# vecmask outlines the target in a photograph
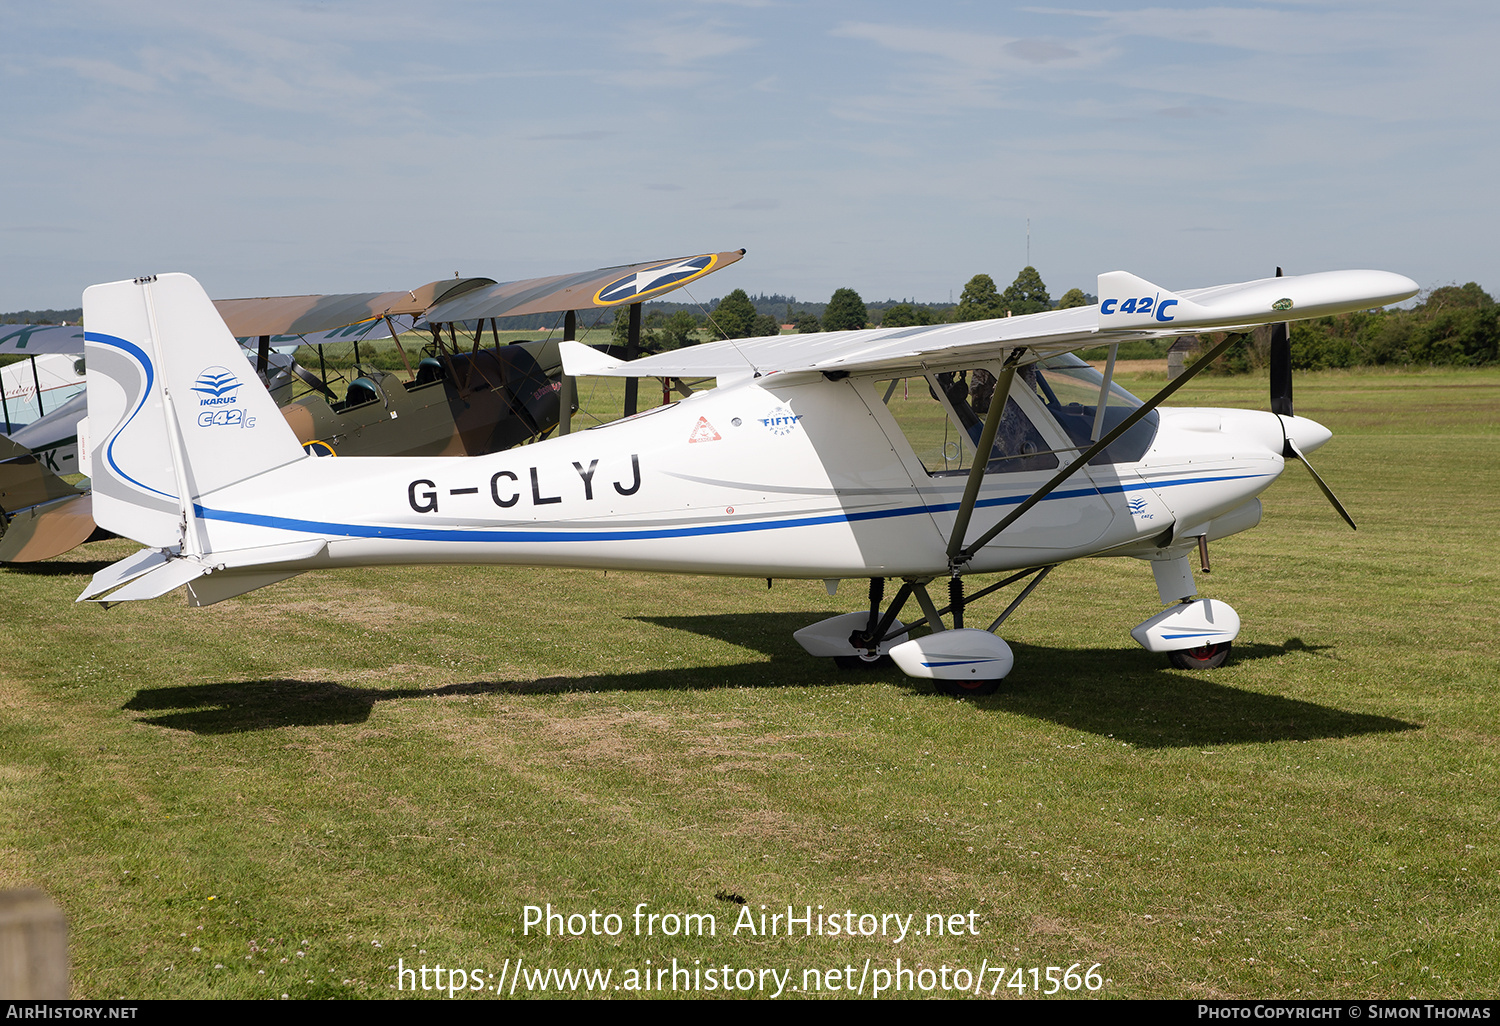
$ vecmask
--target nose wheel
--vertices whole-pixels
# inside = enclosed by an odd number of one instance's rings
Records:
[[[995,694],[1003,681],[999,678],[983,680],[959,679],[934,679],[935,688],[939,693],[958,698],[981,697]]]
[[[1202,670],[1220,667],[1227,661],[1233,644],[1227,641],[1195,648],[1175,651],[1168,653],[1171,664],[1178,669],[1189,670]]]

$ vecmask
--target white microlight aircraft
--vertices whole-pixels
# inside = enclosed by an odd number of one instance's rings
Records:
[[[1012,668],[1012,651],[994,632],[1055,565],[1088,556],[1127,555],[1150,561],[1164,609],[1133,629],[1134,639],[1185,668],[1218,666],[1239,631],[1239,616],[1222,601],[1197,597],[1191,560],[1210,541],[1257,525],[1262,493],[1285,468],[1332,437],[1327,428],[1293,413],[1285,328],[1272,343],[1272,412],[1156,407],[1254,325],[1365,309],[1407,299],[1418,287],[1400,274],[1365,270],[1282,277],[1174,293],[1123,271],[1098,276],[1098,306],[962,324],[736,340],[706,344],[624,363],[578,343],[563,343],[569,375],[649,376],[678,381],[683,400],[596,428],[481,457],[307,457],[196,280],[179,273],[93,286],[84,293],[95,517],[100,525],[149,547],[97,573],[79,601],[150,599],[185,584],[190,606],[210,604],[315,569],[384,564],[500,564],[813,579],[869,578],[869,607],[803,628],[795,637],[810,654],[857,666],[885,659],[953,694],[989,694]],[[1146,404],[1112,384],[1113,354],[1103,376],[1070,354],[1070,350],[1208,330],[1231,332]],[[966,606],[999,588],[1029,578],[1029,583],[987,630],[963,627]],[[965,596],[966,576],[997,573],[1005,578]],[[927,585],[948,579],[948,603],[939,609]],[[692,392],[679,379],[709,377],[718,387]],[[912,597],[923,615],[909,624],[896,618]],[[894,600],[884,603],[885,579],[902,579]]]

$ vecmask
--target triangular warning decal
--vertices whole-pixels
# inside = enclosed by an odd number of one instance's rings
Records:
[[[707,442],[720,440],[721,436],[708,422],[705,417],[700,417],[688,440],[689,443]]]

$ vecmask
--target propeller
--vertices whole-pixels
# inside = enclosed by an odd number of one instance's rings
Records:
[[[1270,352],[1270,410],[1279,417],[1294,417],[1290,345],[1287,322],[1279,322],[1271,325]],[[1284,446],[1283,459],[1296,459],[1304,465],[1328,501],[1350,527],[1357,530],[1357,526],[1344,506],[1314,468],[1288,432],[1283,420]],[[1276,277],[1283,277],[1282,267],[1276,267]]]

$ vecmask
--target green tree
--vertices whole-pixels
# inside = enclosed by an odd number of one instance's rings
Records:
[[[887,308],[882,314],[880,323],[882,327],[898,327],[911,326],[917,323],[915,310],[911,304],[901,303]]]
[[[1090,305],[1083,291],[1078,288],[1073,288],[1064,293],[1057,303],[1057,309],[1066,309]]]
[[[819,318],[810,312],[805,311],[796,317],[794,322],[797,333],[805,334],[820,333],[823,329]]]
[[[774,316],[767,314],[757,314],[754,320],[753,334],[757,336],[769,336],[780,335],[780,324]]]
[[[743,289],[736,289],[722,299],[712,312],[712,322],[721,336],[727,338],[746,338],[755,335],[756,311],[748,296]]]
[[[829,331],[855,330],[864,328],[868,319],[867,309],[858,293],[849,288],[839,288],[832,296],[822,319],[824,330]]]
[[[965,285],[958,304],[953,313],[952,319],[956,322],[983,320],[1003,315],[997,288],[992,278],[986,274],[977,274]]]
[[[627,344],[628,336],[629,304],[617,308],[612,327],[612,343],[622,347]]]
[[[935,323],[933,313],[928,307],[919,307],[904,302],[885,309],[880,322],[882,327],[924,326]]]
[[[679,348],[695,344],[697,340],[695,333],[700,324],[699,319],[686,310],[678,310],[663,319],[659,329],[661,343],[664,348]]]
[[[1028,265],[1022,269],[1013,283],[1001,294],[999,303],[1002,313],[1020,315],[1038,312],[1051,308],[1051,301],[1041,277],[1034,267]]]

